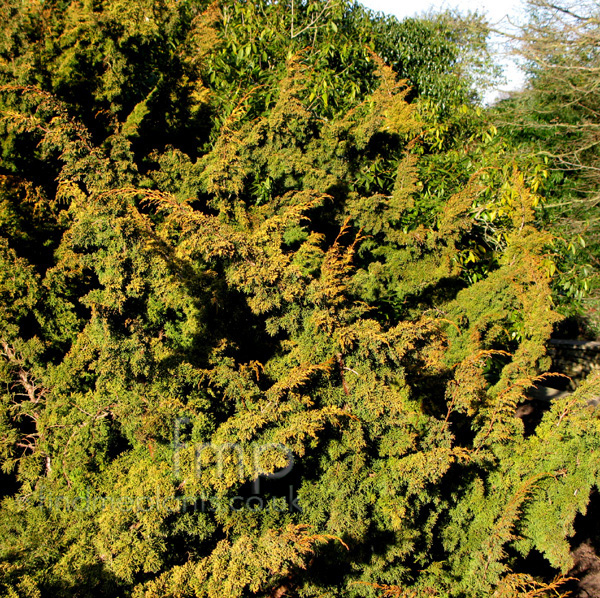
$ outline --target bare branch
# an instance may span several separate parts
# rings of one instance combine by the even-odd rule
[[[292,0],[292,4],[291,9],[292,13],[291,30],[291,40],[297,37],[306,31],[316,26],[316,24],[330,7],[332,0],[327,0],[322,10],[317,15],[313,17],[310,23],[297,32],[294,32],[294,0]]]

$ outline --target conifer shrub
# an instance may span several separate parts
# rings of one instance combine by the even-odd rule
[[[381,596],[498,597],[555,595],[563,581],[522,571],[525,556],[539,552],[559,577],[570,569],[569,538],[599,479],[599,415],[587,402],[600,388],[599,377],[589,379],[573,395],[554,401],[535,430],[527,431],[514,412],[531,387],[548,376],[545,344],[558,317],[551,300],[551,235],[535,224],[534,195],[516,170],[509,184],[512,202],[488,266],[477,279],[467,276],[461,254],[485,239],[472,209],[482,189],[476,175],[456,193],[425,210],[417,170],[424,127],[406,86],[376,53],[365,53],[365,82],[348,105],[323,113],[315,101],[317,45],[290,54],[257,89],[253,82],[233,104],[214,81],[232,75],[219,69],[228,4],[105,1],[8,4],[2,10],[1,77],[2,174],[0,180],[0,378],[0,455],[3,479],[0,513],[0,595],[8,597],[79,596],[184,597]],[[315,19],[315,4],[302,4],[306,26]],[[333,61],[327,74],[348,84]]]

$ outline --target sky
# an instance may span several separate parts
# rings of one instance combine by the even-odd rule
[[[403,0],[359,0],[363,5],[374,10],[394,15],[401,19],[410,16],[416,16],[429,10],[438,11],[457,8],[460,12],[475,11],[486,14],[490,23],[501,29],[506,29],[510,27],[509,18],[512,23],[523,21],[525,1],[520,0]],[[485,101],[489,103],[504,92],[519,89],[524,81],[523,74],[513,60],[509,57],[499,38],[491,40],[499,63],[503,66],[506,83],[501,85],[497,89],[486,94]]]

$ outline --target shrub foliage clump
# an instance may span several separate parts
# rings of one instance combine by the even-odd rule
[[[570,569],[569,541],[577,513],[584,513],[600,473],[598,415],[586,402],[600,387],[598,378],[588,380],[573,395],[555,401],[534,430],[526,430],[514,410],[549,366],[544,346],[558,317],[551,299],[552,236],[535,223],[537,198],[516,169],[505,185],[511,199],[491,244],[473,211],[484,188],[476,173],[459,190],[432,203],[418,178],[418,163],[431,151],[418,98],[432,105],[425,88],[417,98],[397,73],[417,68],[406,61],[389,65],[374,51],[381,22],[356,5],[319,2],[271,3],[127,0],[13,2],[0,7],[0,102],[2,135],[0,177],[0,457],[3,472],[0,517],[0,595],[8,597],[77,596],[187,597],[354,596],[526,597],[554,591],[561,583],[516,571],[527,555],[537,550],[559,574]],[[464,255],[478,246],[489,258],[477,277],[467,275]],[[449,82],[455,59],[437,65]]]

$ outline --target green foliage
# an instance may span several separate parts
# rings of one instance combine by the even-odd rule
[[[91,3],[43,3],[3,8],[0,105],[4,130],[0,214],[0,461],[8,483],[0,506],[0,596],[248,597],[253,596],[422,596],[467,597],[544,595],[561,584],[511,572],[534,549],[562,574],[571,567],[567,541],[598,480],[599,418],[586,401],[600,390],[597,376],[570,398],[556,402],[533,433],[527,433],[514,411],[547,366],[544,346],[558,317],[551,299],[552,236],[539,227],[530,178],[509,166],[498,179],[477,177],[466,168],[439,196],[422,172],[435,172],[435,128],[445,126],[440,106],[410,103],[410,90],[386,60],[364,46],[359,31],[373,32],[381,21],[356,6],[310,3],[294,4],[294,31],[286,3],[152,3],[108,1]],[[465,256],[477,246],[490,258],[475,276]]]
[[[464,16],[450,12],[431,15],[428,19],[409,18],[399,23],[392,17],[380,17],[376,23],[377,38],[376,50],[401,77],[407,79],[411,84],[414,94],[427,99],[447,118],[457,106],[473,101],[482,91],[499,77],[498,69],[491,60],[486,42],[488,34],[487,22],[477,13]]]
[[[538,192],[548,199],[543,210],[543,218],[559,239],[557,266],[561,274],[556,286],[556,295],[563,312],[588,316],[598,307],[600,277],[598,271],[598,204],[599,124],[597,119],[600,98],[596,87],[600,33],[598,25],[598,6],[596,2],[548,2],[544,0],[531,0],[528,4],[528,19],[514,38],[514,50],[521,57],[529,79],[524,90],[499,104],[493,119],[516,153],[534,155],[547,173]],[[598,321],[595,315],[595,327],[598,334]]]

